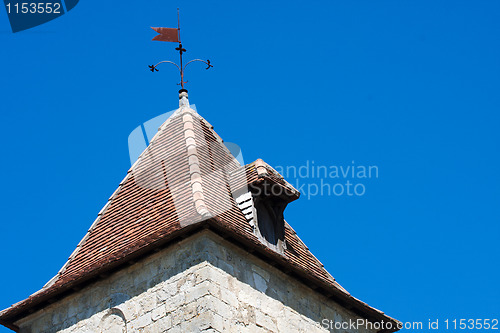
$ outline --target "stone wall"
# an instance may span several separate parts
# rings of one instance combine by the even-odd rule
[[[108,277],[18,322],[22,333],[35,333],[62,332],[66,333],[105,332],[288,332],[328,332],[320,323],[324,319],[340,322],[358,318],[337,304],[310,289],[209,231],[203,231]],[[366,330],[347,330],[337,332],[373,332]]]

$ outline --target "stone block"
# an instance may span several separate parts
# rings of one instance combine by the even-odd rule
[[[207,295],[197,300],[195,304],[197,309],[197,313],[199,314],[210,311],[214,312],[220,315],[225,318],[230,318],[232,315],[231,307],[219,299],[211,295]]]
[[[130,322],[130,324],[131,328],[136,329],[143,328],[148,325],[152,323],[151,312],[148,312],[134,320]]]
[[[138,309],[139,311],[138,315],[141,316],[146,313],[151,311],[155,308],[157,303],[156,300],[156,295],[155,295],[151,293],[145,293],[145,295],[139,299],[139,305]]]
[[[235,318],[238,323],[241,323],[247,326],[251,324],[255,324],[256,320],[255,319],[255,308],[247,304],[240,304],[239,308],[237,309],[235,313],[231,318]]]
[[[152,312],[151,317],[153,321],[156,321],[165,316],[166,316],[166,306],[163,304],[152,310]]]
[[[172,320],[170,316],[165,316],[163,317],[162,317],[156,321],[155,326],[158,327],[159,331],[160,332],[164,332],[172,327]]]
[[[238,292],[237,296],[239,301],[250,305],[256,308],[260,308],[260,300],[257,296],[257,294],[254,289],[247,285],[242,285],[240,290]]]
[[[185,304],[185,297],[184,293],[180,293],[173,296],[165,301],[165,305],[166,311],[167,313],[174,312],[180,308]]]
[[[210,289],[213,289],[217,286],[210,286],[212,285],[210,281],[205,281],[201,283],[194,286],[186,291],[185,295],[185,299],[186,303],[189,303],[205,295],[210,294]]]
[[[277,330],[276,320],[268,316],[259,310],[257,308],[255,311],[255,315],[256,325],[264,328],[275,333]]]
[[[235,293],[231,290],[224,288],[220,288],[220,299],[227,304],[232,307],[237,308],[239,304],[238,299]]]
[[[253,275],[254,284],[256,289],[261,292],[264,293],[265,293],[267,289],[268,281],[261,276],[261,275],[254,272]]]

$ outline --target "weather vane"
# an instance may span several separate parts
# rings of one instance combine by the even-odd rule
[[[177,9],[178,23],[178,28],[151,27],[160,35],[155,36],[152,40],[168,42],[178,42],[179,46],[175,50],[179,51],[180,57],[180,66],[174,62],[170,61],[162,61],[154,65],[149,65],[150,70],[153,72],[158,71],[157,66],[163,63],[170,63],[174,65],[179,69],[181,80],[178,85],[181,85],[181,88],[184,89],[184,83],[188,83],[184,79],[184,73],[185,69],[190,63],[198,61],[207,64],[207,70],[211,67],[213,67],[210,62],[210,60],[205,61],[201,59],[195,59],[191,60],[184,65],[182,55],[187,51],[183,47],[181,41],[180,34],[180,30],[179,9]]]

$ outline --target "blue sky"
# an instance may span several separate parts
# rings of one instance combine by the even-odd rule
[[[356,297],[402,321],[500,318],[499,260],[500,180],[499,171],[500,115],[500,3],[495,1],[401,1],[216,2],[198,1],[109,2],[82,0],[72,11],[51,22],[23,32],[11,33],[5,10],[0,9],[0,74],[2,162],[1,223],[0,308],[5,308],[35,292],[61,268],[130,167],[127,138],[136,126],[177,107],[178,77],[172,65],[152,74],[146,66],[164,59],[177,60],[173,44],[150,41],[155,35],[150,26],[176,27],[176,7],[181,7],[182,36],[187,58],[209,58],[215,67],[207,72],[202,64],[192,64],[186,74],[191,102],[225,140],[240,145],[246,163],[261,157],[272,166],[301,166],[308,162],[326,166],[376,165],[379,177],[355,180],[367,188],[363,196],[304,196],[287,207],[285,218],[334,277]],[[316,183],[318,179],[301,179],[306,185]],[[331,185],[346,180],[326,179]]]

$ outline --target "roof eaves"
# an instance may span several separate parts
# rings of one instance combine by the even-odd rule
[[[89,274],[70,281],[51,290],[44,290],[0,312],[0,323],[5,326],[14,329],[13,322],[24,316],[23,312],[33,309],[47,301],[59,297],[64,297],[74,289],[87,283],[91,283],[102,274],[118,270],[129,261],[133,263],[149,255],[157,247],[165,248],[176,242],[179,237],[185,238],[207,227],[221,235],[225,239],[236,244],[245,249],[254,249],[251,253],[262,259],[271,263],[272,265],[302,282],[307,281],[307,285],[317,290],[316,286],[326,291],[324,295],[349,309],[362,317],[372,321],[389,320],[396,325],[398,321],[386,315],[381,311],[372,307],[347,293],[331,282],[324,281],[310,274],[306,269],[293,263],[289,259],[274,252],[256,240],[251,240],[236,229],[229,228],[223,220],[216,216],[177,230],[166,237],[149,244],[133,252],[129,255],[103,265]]]

